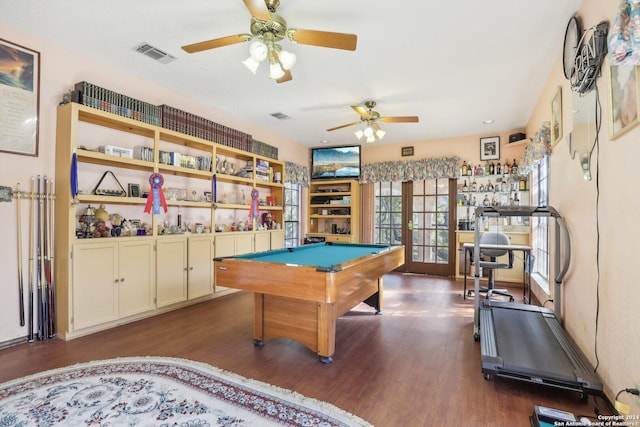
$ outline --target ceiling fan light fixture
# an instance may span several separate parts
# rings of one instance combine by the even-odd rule
[[[374,132],[373,128],[369,125],[364,129],[364,137],[365,135],[368,139],[369,138],[374,136]]]
[[[242,61],[243,66],[244,65],[255,75],[260,64],[261,63],[256,61],[250,56],[244,61]]]
[[[266,44],[260,39],[254,39],[251,43],[249,47],[249,52],[252,59],[257,62],[261,62],[265,60],[267,56],[268,52],[268,48]]]
[[[375,133],[378,139],[380,139],[380,140],[385,136],[386,132],[381,129],[379,129],[375,131]]]
[[[375,142],[375,137],[373,136],[369,136],[368,138],[367,136],[366,142],[369,143]]]
[[[278,62],[274,61],[273,60],[270,64],[270,72],[269,77],[272,79],[278,79],[284,76],[284,71]]]
[[[364,134],[363,130],[356,130],[358,131],[354,131],[356,132],[354,133],[358,140],[363,139],[361,138],[365,135]]]
[[[279,59],[283,69],[288,70],[292,69],[296,62],[297,58],[297,56],[293,53],[285,50],[281,50],[279,53]]]

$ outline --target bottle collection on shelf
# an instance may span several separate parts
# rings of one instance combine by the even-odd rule
[[[520,201],[519,196],[519,191],[529,191],[529,186],[528,177],[525,175],[519,175],[519,170],[515,158],[510,165],[506,160],[503,166],[499,161],[496,165],[493,161],[487,161],[484,167],[481,165],[472,166],[464,160],[461,169],[461,178],[463,182],[460,190],[463,195],[457,199],[460,206],[489,206],[512,205],[519,205]],[[490,178],[484,183],[478,183],[476,179],[470,180],[464,179],[465,176],[475,177],[495,177],[495,184]],[[463,193],[485,193],[481,201],[473,194],[468,195]]]
[[[477,176],[500,175],[518,175],[518,166],[514,158],[511,164],[506,159],[503,165],[498,161],[497,165],[492,161],[487,161],[483,168],[482,164],[472,166],[465,161],[462,163],[460,174],[462,176]]]

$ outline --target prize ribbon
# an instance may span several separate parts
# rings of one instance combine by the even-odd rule
[[[259,209],[258,200],[259,194],[258,190],[254,188],[251,192],[251,206],[249,214],[250,217],[254,218],[258,218],[259,213]]]
[[[77,155],[74,150],[72,157],[70,176],[70,180],[71,190],[72,196],[75,202],[77,202],[78,188],[78,174]]]
[[[216,203],[217,199],[217,187],[216,174],[213,174],[212,181],[212,202],[215,203]]]
[[[167,212],[167,206],[163,191],[162,190],[162,186],[164,182],[162,175],[155,173],[150,176],[149,181],[151,188],[144,211],[146,213],[151,213],[151,207],[153,204],[153,214],[160,214],[160,207],[161,205],[165,213]]]

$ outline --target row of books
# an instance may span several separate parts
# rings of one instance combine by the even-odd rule
[[[147,161],[152,162],[154,161],[154,149],[152,148],[147,147],[143,146],[134,146],[133,155],[135,159]]]
[[[173,107],[166,105],[156,106],[101,87],[88,82],[83,81],[76,84],[70,98],[71,101],[140,121],[220,144],[274,159],[278,159],[278,148],[253,139],[251,135]]]
[[[76,84],[72,93],[72,101],[115,114],[154,125],[161,125],[161,110],[159,107],[98,86],[84,81]]]
[[[251,147],[252,137],[248,134],[187,112],[176,108],[165,105],[161,105],[162,111],[162,127],[182,133],[242,150],[251,152]]]
[[[252,146],[250,151],[255,154],[275,159],[278,159],[278,148],[262,142],[255,140],[252,141]]]
[[[159,151],[159,162],[162,164],[178,166],[185,168],[211,172],[212,161],[211,157],[205,156],[192,156],[174,152]]]

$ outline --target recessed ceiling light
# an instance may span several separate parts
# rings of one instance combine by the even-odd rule
[[[320,142],[321,144],[325,144],[329,143],[329,140],[321,140]]]
[[[490,119],[486,120],[484,120],[483,123],[486,124],[490,124],[494,123],[494,120]]]

